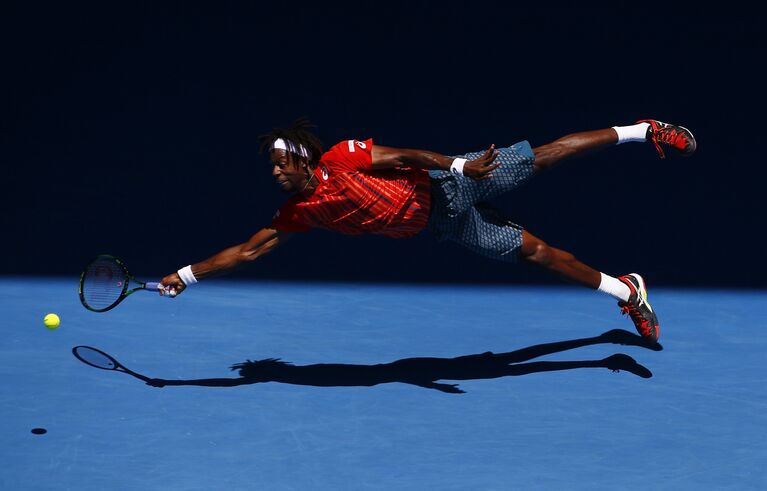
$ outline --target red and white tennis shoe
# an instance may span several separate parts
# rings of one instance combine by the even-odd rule
[[[640,335],[645,339],[653,342],[657,342],[660,333],[658,319],[647,299],[646,285],[642,277],[639,274],[634,273],[622,276],[617,279],[627,285],[631,292],[627,302],[618,301],[618,305],[624,315],[628,314],[633,322]]]
[[[639,121],[636,123],[646,123],[650,124],[647,134],[647,140],[653,143],[661,158],[665,158],[664,146],[672,149],[683,156],[690,156],[696,151],[697,145],[696,141],[692,133],[688,129],[681,126],[666,123],[656,120],[648,119]]]

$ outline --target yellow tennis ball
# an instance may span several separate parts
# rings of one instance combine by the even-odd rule
[[[44,318],[44,323],[47,328],[53,330],[58,328],[60,324],[60,319],[58,315],[54,313],[48,313]]]

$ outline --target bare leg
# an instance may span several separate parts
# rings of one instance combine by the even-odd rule
[[[540,239],[523,230],[523,239],[520,257],[527,262],[544,268],[569,280],[594,289],[598,289],[601,281],[601,273],[579,261],[570,253],[550,246]]]
[[[553,142],[533,149],[535,155],[534,172],[536,173],[552,167],[563,160],[584,155],[591,152],[615,145],[618,140],[617,132],[611,128],[606,129],[581,132],[562,137]]]

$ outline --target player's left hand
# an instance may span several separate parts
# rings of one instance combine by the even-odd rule
[[[493,143],[483,155],[476,159],[467,161],[464,165],[463,170],[464,175],[476,180],[484,180],[492,177],[491,172],[502,164],[500,162],[496,163],[495,160],[499,153],[494,144]]]

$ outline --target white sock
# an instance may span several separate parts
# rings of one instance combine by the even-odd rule
[[[612,127],[618,135],[618,144],[629,142],[645,142],[647,130],[650,125],[647,123],[639,123],[629,126],[616,126]]]
[[[608,294],[619,300],[624,302],[628,301],[631,292],[628,286],[616,278],[601,273],[601,281],[598,290]]]

